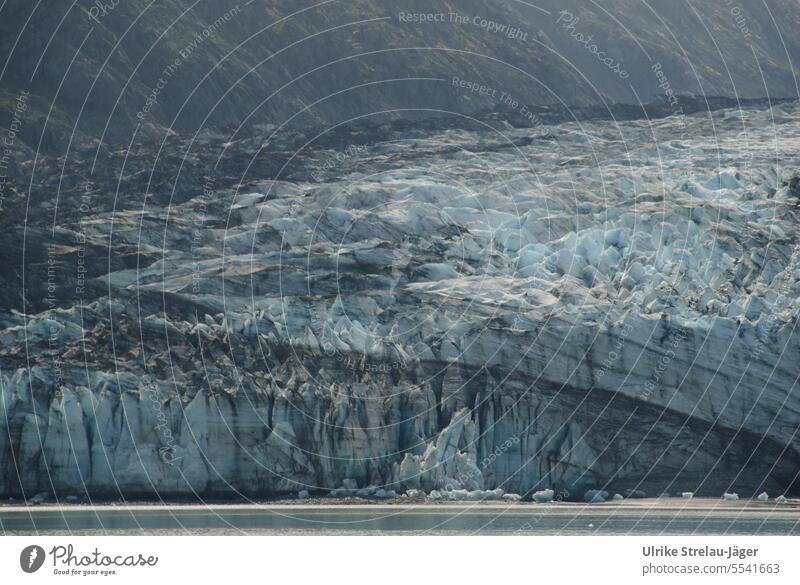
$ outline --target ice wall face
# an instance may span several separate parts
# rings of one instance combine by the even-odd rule
[[[112,248],[105,273],[87,280],[83,299],[37,315],[3,315],[0,429],[0,493],[151,497],[266,494],[339,487],[345,478],[390,489],[495,488],[521,493],[552,486],[579,496],[589,488],[721,494],[723,490],[796,492],[800,468],[797,316],[800,255],[797,249],[799,109],[787,105],[764,111],[726,112],[643,122],[566,124],[546,130],[454,131],[302,155],[305,172],[238,191],[204,192],[176,206],[95,216],[57,230],[53,264],[69,271],[83,249]],[[112,257],[136,249],[137,263],[116,264]]]

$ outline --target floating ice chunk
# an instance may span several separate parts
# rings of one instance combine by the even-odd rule
[[[784,495],[780,495],[775,498],[775,502],[779,504],[785,503],[787,500]]]
[[[723,494],[723,499],[729,501],[734,501],[739,499],[739,497],[737,493],[727,493],[727,492]]]
[[[509,501],[519,501],[523,498],[518,494],[512,493],[507,493],[502,496],[503,499]]]
[[[300,490],[297,494],[297,498],[301,500],[310,498],[310,494],[308,490]]]
[[[681,495],[682,498],[687,499],[692,499],[694,495],[694,493],[692,492],[682,492]]]
[[[428,494],[427,498],[433,500],[439,500],[443,499],[443,496],[441,492],[437,490],[433,490]]]
[[[645,498],[647,497],[646,493],[642,490],[632,489],[627,489],[624,493],[625,497],[630,499],[633,498]]]
[[[756,499],[759,501],[767,501],[769,500],[769,496],[767,492],[763,492],[759,494]]]
[[[336,488],[338,489],[331,490],[329,494],[332,497],[346,497],[354,495],[358,495],[356,490],[354,490],[343,488]]]
[[[617,493],[616,492],[612,498],[612,500],[617,501],[624,500],[624,498],[621,494]]]
[[[33,496],[30,500],[30,504],[38,505],[47,502],[50,498],[50,494],[46,492],[42,492]]]
[[[723,112],[723,119],[733,119],[735,120],[744,118],[747,116],[746,112],[740,109],[735,110],[731,110]]]
[[[584,501],[588,503],[595,503],[604,502],[608,499],[609,495],[608,491],[600,490],[588,490],[584,495]]]
[[[483,495],[483,499],[490,500],[497,500],[501,499],[504,494],[504,490],[498,488],[493,489],[485,491]]]
[[[417,489],[411,489],[406,491],[406,495],[410,498],[417,498],[424,497],[425,493],[421,490]]]
[[[540,503],[544,503],[553,501],[554,495],[554,490],[550,489],[546,489],[537,491],[532,495],[533,501]]]
[[[468,499],[469,491],[462,489],[449,490],[451,491],[446,492],[446,496],[450,499],[455,500],[464,500]]]

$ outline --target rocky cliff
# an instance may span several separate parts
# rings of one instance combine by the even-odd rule
[[[31,113],[23,133],[32,148],[68,156],[76,139],[123,147],[134,138],[156,140],[174,131],[186,134],[207,129],[218,131],[257,124],[329,125],[381,111],[396,117],[429,116],[443,111],[467,114],[501,105],[500,91],[523,104],[576,106],[650,102],[664,97],[664,81],[653,72],[657,65],[666,76],[668,88],[679,95],[722,96],[732,98],[797,97],[800,16],[795,0],[712,2],[609,0],[601,4],[584,0],[542,0],[532,3],[515,0],[404,0],[308,0],[232,1],[132,0],[69,3],[45,8],[20,0],[8,0],[0,12],[0,104],[10,103],[22,90],[31,92]],[[451,87],[454,76],[489,89],[475,93]],[[1,108],[0,125],[7,126],[6,108]]]

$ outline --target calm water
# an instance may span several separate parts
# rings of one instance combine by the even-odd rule
[[[797,509],[781,510],[775,508],[747,509],[630,507],[520,505],[508,507],[486,506],[329,506],[321,507],[255,506],[164,507],[140,507],[118,508],[106,506],[61,510],[57,508],[0,509],[0,530],[6,534],[142,534],[181,534],[504,534],[781,534],[800,534],[800,513]]]

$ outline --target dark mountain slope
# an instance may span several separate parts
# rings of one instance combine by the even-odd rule
[[[196,2],[125,0],[105,12],[92,3],[44,5],[12,0],[0,12],[0,55],[5,63],[0,86],[6,102],[24,90],[39,98],[39,120],[32,120],[23,136],[35,147],[48,109],[53,108],[43,142],[44,148],[63,148],[75,128],[79,137],[126,145],[138,123],[145,134],[155,126],[171,126],[181,132],[192,132],[201,126],[219,129],[258,122],[279,124],[297,114],[293,122],[304,127],[314,122],[328,124],[385,110],[425,108],[466,113],[497,105],[502,91],[521,103],[581,105],[655,100],[664,93],[663,81],[652,72],[653,63],[660,62],[671,89],[679,94],[754,97],[797,97],[795,74],[800,60],[800,9],[796,0],[748,1],[729,6],[724,2],[615,0],[601,3],[580,0],[527,2],[515,1],[346,1]],[[453,76],[488,87],[483,95],[452,85]],[[436,19],[417,23],[419,13],[442,15]],[[600,52],[610,66],[598,64]]]

